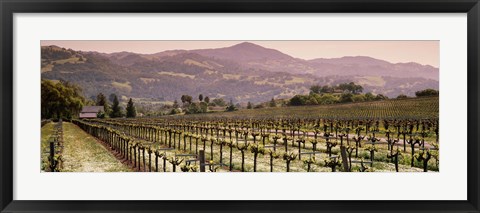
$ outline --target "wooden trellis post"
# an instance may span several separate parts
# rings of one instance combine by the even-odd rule
[[[199,150],[199,156],[198,156],[200,164],[200,172],[205,172],[205,151],[203,150]]]
[[[51,141],[50,144],[50,154],[49,152],[50,158],[50,166],[51,172],[55,172],[55,161],[54,157],[55,153],[55,145],[53,141]]]
[[[348,172],[350,171],[349,166],[348,157],[347,159],[346,147],[344,146],[342,146],[340,147],[342,162],[344,169],[344,171]]]

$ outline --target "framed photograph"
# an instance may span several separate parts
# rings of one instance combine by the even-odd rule
[[[234,212],[383,211],[420,212],[424,211],[479,212],[478,120],[479,62],[479,1],[348,1],[229,1],[99,1],[73,2],[41,1],[2,1],[1,114],[1,212],[139,212],[191,212],[230,211]]]

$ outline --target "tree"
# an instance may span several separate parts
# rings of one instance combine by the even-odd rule
[[[320,94],[321,93],[322,87],[319,85],[314,85],[310,87],[310,93]]]
[[[345,92],[347,93],[343,93],[340,97],[340,100],[338,100],[342,103],[354,102],[353,101],[353,94],[349,92]]]
[[[228,112],[232,111],[236,111],[237,109],[235,105],[234,105],[232,100],[231,99],[228,107],[227,105],[226,111],[230,111]]]
[[[204,100],[208,105],[210,101],[210,98],[208,96],[204,98]]]
[[[409,97],[404,94],[401,94],[397,96],[397,99],[405,99]]]
[[[252,109],[253,107],[252,103],[250,102],[248,102],[247,107],[247,109]]]
[[[114,97],[117,95],[113,93],[109,95],[109,101],[113,103],[114,99]]]
[[[182,95],[181,98],[182,103],[185,104],[186,100],[185,95]]]
[[[365,96],[361,94],[357,94],[352,97],[353,102],[364,102],[365,100]]]
[[[199,104],[200,110],[201,113],[205,113],[208,112],[208,104],[204,102],[202,102]]]
[[[351,83],[347,83],[339,84],[337,87],[337,88],[344,91],[346,90],[354,94],[358,94],[362,92],[363,91],[363,87],[359,85],[357,85],[353,82],[349,82]]]
[[[294,97],[290,99],[290,103],[289,104],[293,106],[298,106],[305,105],[306,103],[307,97],[302,95],[295,95]]]
[[[316,94],[312,94],[310,95],[309,96],[307,100],[306,99],[306,104],[309,105],[318,105],[319,103],[317,99],[316,100],[315,95],[318,95]]]
[[[96,98],[96,105],[99,106],[103,106],[106,113],[110,112],[109,111],[109,106],[105,96],[103,93],[99,93]]]
[[[353,87],[353,91],[351,91],[355,94],[359,94],[363,92],[363,87],[359,85],[354,85]]]
[[[192,97],[188,95],[185,95],[181,97],[184,97],[185,102],[183,103],[188,103],[188,104],[192,103]]]
[[[335,96],[331,94],[324,94],[320,96],[318,101],[320,105],[321,104],[333,104],[338,102],[338,98]]]
[[[132,118],[136,117],[136,109],[133,102],[132,98],[130,98],[128,104],[127,102],[126,113],[126,117],[128,118]]]
[[[124,117],[123,116],[122,110],[119,104],[118,98],[115,94],[114,99],[112,105],[112,109],[110,115],[111,119],[112,118]]]
[[[103,111],[99,111],[97,114],[97,118],[105,118],[105,112]]]
[[[370,92],[369,92],[365,94],[365,99],[366,101],[370,101],[375,100],[375,95],[374,95]]]
[[[105,104],[107,104],[106,98],[103,93],[99,93],[96,98],[96,105],[99,106],[105,106]]]
[[[332,93],[334,92],[334,88],[327,85],[326,85],[322,87],[320,91],[320,93]]]
[[[439,92],[438,90],[430,89],[426,89],[424,90],[423,90],[415,92],[415,95],[418,97],[422,97],[435,96],[439,96]]]
[[[176,109],[177,108],[179,108],[179,105],[177,100],[174,100],[174,102],[172,106],[172,107]]]
[[[201,93],[199,96],[199,101],[202,102],[203,100],[203,95]]]
[[[195,103],[191,103],[186,109],[185,113],[188,114],[194,114],[202,112],[199,110],[201,110],[199,106]]]
[[[345,92],[346,91],[351,91],[350,89],[350,85],[347,83],[343,83],[338,85],[335,87],[339,90],[341,90]]]
[[[274,99],[275,98],[272,98],[269,105],[271,107],[276,107],[276,103]]]
[[[96,103],[95,103],[94,99],[85,99],[84,105],[89,106],[95,106]]]
[[[61,81],[56,83],[48,80],[41,80],[41,115],[42,119],[59,118],[70,118],[78,116],[78,115],[85,103],[85,99],[82,95],[82,91],[80,87],[74,84],[65,81]]]
[[[388,97],[382,94],[378,94],[375,98],[375,100],[387,100],[388,98]]]

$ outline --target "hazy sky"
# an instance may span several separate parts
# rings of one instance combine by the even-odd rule
[[[393,63],[406,62],[415,62],[426,65],[431,65],[435,67],[439,67],[439,41],[247,41],[264,47],[278,50],[294,57],[303,59],[326,58],[334,58],[346,56],[367,56],[388,61]],[[55,45],[76,50],[89,51],[94,51],[106,53],[119,52],[123,51],[148,54],[155,53],[167,50],[180,49],[189,50],[194,49],[217,48],[230,46],[246,41],[88,41],[85,40],[81,41],[42,41],[40,45]]]

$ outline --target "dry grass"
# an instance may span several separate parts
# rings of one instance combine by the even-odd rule
[[[200,62],[190,59],[186,59],[184,62],[184,64],[192,65],[208,69],[214,69],[213,66],[209,65],[208,63],[204,63]]]
[[[40,149],[41,155],[41,169],[43,172],[48,165],[49,147],[49,140],[52,135],[54,132],[54,127],[55,123],[51,122],[46,124],[41,128],[41,151]]]
[[[157,81],[157,79],[151,78],[140,78],[141,82],[142,80],[144,84],[153,83]]]
[[[111,82],[112,86],[120,90],[130,93],[132,90],[132,85],[131,87],[130,82],[121,83],[119,82]]]
[[[160,75],[167,75],[179,77],[184,77],[192,79],[196,78],[195,77],[195,75],[186,74],[186,73],[170,72],[166,71],[162,71],[157,73]]]
[[[47,64],[47,65],[41,68],[41,73],[52,71],[52,70],[54,66],[53,64]]]
[[[71,123],[63,122],[64,134],[64,151],[63,156],[64,162],[62,171],[69,172],[127,172],[132,170],[128,167],[115,158],[111,152],[104,147],[99,141],[79,128],[75,125]]]
[[[377,86],[381,86],[381,87],[385,86],[386,82],[381,76],[365,76],[361,77],[357,77],[358,83],[362,85]]]

